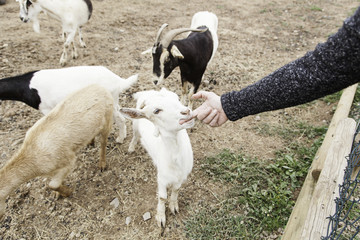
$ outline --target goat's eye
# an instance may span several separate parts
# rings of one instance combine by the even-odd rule
[[[157,108],[152,112],[155,114],[159,114],[162,110]]]

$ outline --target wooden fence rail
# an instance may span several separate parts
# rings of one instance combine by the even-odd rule
[[[326,135],[323,142],[316,155],[310,168],[299,195],[293,210],[291,214],[282,237],[282,240],[295,240],[320,239],[319,233],[314,233],[319,231],[314,229],[315,222],[319,222],[326,223],[326,217],[330,216],[330,212],[323,211],[324,208],[329,208],[333,210],[332,206],[326,206],[330,203],[324,201],[325,199],[334,202],[334,191],[322,191],[323,189],[328,187],[329,181],[331,182],[333,177],[326,179],[329,173],[332,174],[334,170],[338,170],[343,172],[343,170],[336,169],[343,166],[334,166],[334,169],[327,169],[334,165],[334,155],[337,158],[341,158],[338,147],[332,147],[336,135],[335,132],[339,123],[343,120],[340,131],[352,132],[352,136],[355,131],[354,120],[350,119],[345,120],[348,117],[357,87],[357,84],[356,84],[345,89],[340,99]],[[346,162],[344,155],[342,159],[338,159],[339,163]],[[332,163],[326,162],[328,152],[330,156],[328,161],[332,161]],[[316,235],[308,235],[308,231]],[[313,212],[318,214],[315,219]],[[323,173],[324,178],[319,180]],[[345,147],[346,143],[340,143]],[[323,228],[323,226],[317,226],[317,228]],[[351,153],[348,149],[346,154]],[[349,138],[352,142],[352,137]],[[322,195],[320,200],[319,195]],[[343,135],[339,138],[342,139]],[[329,214],[325,216],[324,214]]]

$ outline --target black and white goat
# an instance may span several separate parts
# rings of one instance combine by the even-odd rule
[[[131,87],[138,80],[138,75],[134,75],[126,79],[120,77],[105,67],[101,66],[78,66],[58,69],[48,69],[35,71],[12,77],[0,79],[0,100],[14,100],[23,102],[32,107],[39,110],[45,115],[49,112],[60,102],[67,96],[73,92],[92,84],[97,84],[105,88],[112,94],[114,101],[114,119],[119,128],[119,135],[116,141],[122,143],[126,136],[126,130],[125,119],[119,112],[119,94]]]
[[[90,0],[64,0],[60,1],[48,0],[17,0],[20,5],[20,19],[24,22],[33,21],[33,28],[35,32],[40,32],[40,25],[37,17],[40,12],[44,12],[51,17],[61,22],[62,25],[63,37],[66,36],[64,47],[60,60],[60,63],[63,67],[67,61],[67,49],[72,45],[72,58],[77,58],[78,54],[75,45],[74,40],[77,30],[79,34],[80,47],[87,47],[82,37],[81,30],[82,25],[88,22],[91,16],[93,8]]]
[[[192,108],[191,96],[196,93],[200,85],[204,73],[208,64],[212,59],[218,47],[218,39],[217,35],[218,19],[214,13],[203,11],[202,12],[198,12],[193,16],[190,28],[183,28],[171,30],[162,37],[163,30],[167,27],[167,24],[163,24],[159,30],[156,37],[155,43],[152,49],[153,63],[153,74],[158,78],[153,82],[156,84],[161,84],[165,78],[167,78],[176,67],[179,66],[181,75],[182,89],[181,102],[185,105],[185,96],[188,91],[188,83],[193,84],[188,95],[189,107]],[[179,40],[173,40],[178,34],[191,31],[187,38]],[[147,53],[148,51],[142,52]]]

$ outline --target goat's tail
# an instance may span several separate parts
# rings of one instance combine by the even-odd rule
[[[122,89],[121,90],[122,92],[128,89],[137,82],[138,78],[138,74],[136,74],[131,76],[125,80],[125,84],[122,85]]]

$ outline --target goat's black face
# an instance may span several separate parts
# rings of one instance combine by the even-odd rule
[[[156,46],[154,45],[152,54],[153,56],[153,73],[158,79],[153,81],[155,85],[160,84],[162,83],[163,79],[166,79],[177,65],[177,59],[173,57],[168,49],[164,49],[161,44]]]

